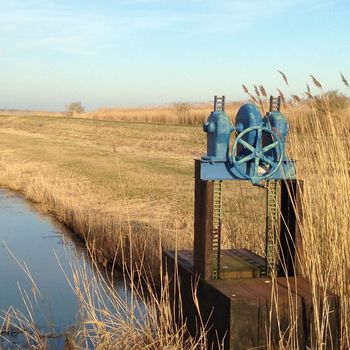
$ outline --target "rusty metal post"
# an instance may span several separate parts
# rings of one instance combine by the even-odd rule
[[[279,254],[280,266],[279,271],[282,276],[302,276],[301,266],[301,262],[303,258],[302,243],[302,238],[300,230],[300,225],[302,221],[302,204],[301,199],[303,188],[303,181],[299,180],[286,180],[281,182],[281,209],[280,242],[280,250]]]
[[[213,217],[214,181],[204,181],[200,179],[200,175],[201,161],[196,159],[195,162],[195,193],[194,206],[195,204],[194,213],[194,269],[196,273],[200,275],[203,279],[207,280],[211,278],[212,268],[211,263],[212,247]]]

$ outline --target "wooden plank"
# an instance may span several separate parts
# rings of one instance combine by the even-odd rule
[[[204,181],[200,179],[201,163],[199,159],[195,159],[195,200],[194,204],[195,208],[194,217],[194,269],[204,280],[211,278],[211,268],[212,270],[211,261],[211,239],[213,228],[213,204],[214,188],[213,181]]]
[[[219,349],[217,341],[224,342],[224,349],[229,349],[229,344],[230,306],[230,298],[225,296],[222,292],[214,287],[203,279],[199,279],[193,271],[193,265],[191,266],[186,258],[186,253],[181,258],[178,254],[178,267],[180,291],[180,298],[179,293],[171,303],[178,306],[172,310],[177,322],[181,322],[185,321],[190,332],[194,337],[199,331],[200,327],[206,324],[206,328],[208,333],[208,348]],[[165,252],[165,258],[168,266],[167,270],[174,272],[174,262],[175,252]],[[192,295],[193,290],[197,290],[197,297],[200,307],[200,317]],[[186,260],[186,265],[182,267],[181,262]],[[170,278],[170,283],[174,283],[174,278]],[[170,286],[170,290],[174,290],[174,286]],[[182,314],[180,308],[180,304],[182,309]],[[181,304],[179,301],[181,298]]]
[[[299,313],[303,320],[303,329],[301,330],[304,334],[303,339],[298,342],[306,348],[315,348],[315,338],[311,336],[316,334],[315,318],[322,318],[322,315],[326,307],[328,311],[327,317],[329,325],[325,331],[325,340],[327,349],[339,349],[340,338],[339,329],[340,331],[339,297],[330,290],[325,291],[318,287],[318,295],[316,295],[309,282],[304,278],[300,277],[291,277],[287,280],[286,278],[278,278],[278,284],[282,285],[289,289],[294,295],[297,295],[302,298],[302,304],[303,310]],[[327,307],[324,302],[324,297],[327,297]],[[315,301],[317,305],[318,310],[315,314]]]
[[[302,239],[300,230],[300,226],[302,222],[302,204],[301,199],[303,188],[303,182],[300,180],[286,180],[281,182],[281,212],[280,233],[280,237],[279,266],[280,275],[282,276],[286,275],[291,276],[298,275],[299,277],[302,273],[301,262],[303,258],[302,245]]]
[[[264,267],[264,259],[253,253],[247,250],[243,249],[227,249],[221,251],[220,279],[227,278],[247,278],[260,277],[260,273]],[[177,258],[185,265],[193,265],[194,255],[192,251],[188,250],[182,250],[177,253]]]
[[[262,336],[258,321],[260,309],[259,300],[255,299],[251,300],[237,300],[231,301],[231,307],[230,311],[231,315],[230,320],[230,350],[244,350],[252,348],[252,349],[266,344],[261,344],[261,336]]]
[[[254,268],[248,263],[242,259],[236,257],[232,251],[221,251],[221,258],[220,275],[220,279],[229,278],[250,278],[254,277]]]
[[[211,285],[215,288],[219,290],[222,294],[231,299],[236,300],[256,300],[256,295],[250,289],[245,287],[242,283],[242,279],[224,279],[220,280],[211,280],[206,282]]]
[[[181,251],[176,254],[172,252],[164,252],[169,261],[168,266],[174,266],[167,269],[174,273],[175,258],[177,258],[181,290],[180,288],[182,304],[176,303],[173,312],[177,315],[183,314],[192,335],[197,334],[200,324],[198,311],[192,297],[193,285],[198,281],[197,295],[201,316],[204,323],[208,320],[208,324],[211,328],[208,334],[209,344],[213,345],[213,349],[219,348],[216,343],[217,335],[225,344],[224,349],[242,350],[251,347],[257,347],[264,348],[268,342],[276,344],[280,341],[285,342],[290,348],[315,348],[314,340],[316,332],[314,322],[313,293],[310,283],[302,277],[277,277],[277,285],[272,287],[271,279],[263,278],[230,279],[208,280],[198,279],[193,269],[193,253],[189,251]],[[329,326],[326,330],[326,349],[339,349],[339,298],[328,290],[330,310],[329,319]],[[169,288],[176,301],[174,292],[180,293],[176,286]],[[174,279],[170,279],[170,284],[174,283]],[[321,311],[323,306],[320,298]],[[271,297],[272,289],[275,294]],[[179,316],[174,317],[180,321]]]
[[[303,290],[308,291],[312,295],[314,294],[311,288],[311,284],[310,283],[307,279],[302,277],[298,277],[297,280],[297,284],[298,288]],[[327,289],[326,292],[325,292],[327,296],[332,297],[336,297],[338,296],[329,289]],[[322,287],[320,290],[323,291]],[[319,286],[318,288],[320,288]]]
[[[239,335],[242,347],[233,347],[233,349],[245,349],[242,344],[247,344],[252,347],[259,347],[264,348],[269,343],[278,344],[280,337],[284,334],[288,337],[291,323],[289,315],[289,302],[287,290],[282,286],[277,286],[277,290],[274,289],[276,297],[272,298],[272,287],[271,280],[259,278],[261,279],[249,279],[239,280],[240,285],[254,294],[255,300],[247,302],[247,300],[242,301],[240,300],[236,301],[232,300],[231,311],[232,309],[231,319],[235,321],[231,326],[231,342],[234,343],[233,336]],[[298,308],[301,310],[301,298],[297,297],[299,304]],[[251,320],[246,320],[247,316]],[[271,283],[266,283],[267,280]]]
[[[228,249],[226,250],[222,250],[222,273],[220,273],[220,278],[236,278],[259,277],[265,266],[265,260],[257,255],[245,249]],[[236,268],[233,262],[242,264],[243,268],[240,270],[245,272],[238,275],[231,272],[236,271]],[[226,270],[224,269],[227,265]]]
[[[176,252],[174,251],[166,251],[165,254],[169,257],[175,261],[176,259],[180,265],[184,267],[190,271],[194,272],[193,257],[193,252],[189,250],[181,250]]]
[[[245,256],[247,260],[252,261],[254,261],[254,263],[261,266],[265,266],[265,258],[262,257],[247,249],[243,248],[235,250],[238,252],[236,253],[238,253]]]
[[[290,290],[290,292],[295,293],[303,297],[304,298],[312,298],[313,295],[310,284],[307,280],[301,277],[293,276],[292,276],[288,278],[284,277],[278,277],[277,280],[278,285],[282,286],[288,290]]]

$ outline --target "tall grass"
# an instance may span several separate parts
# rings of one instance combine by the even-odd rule
[[[174,313],[175,308],[174,304],[182,301],[176,299],[169,287],[171,278],[176,285],[178,281],[178,275],[170,276],[162,270],[162,265],[159,266],[160,284],[155,285],[155,281],[144,273],[142,267],[135,268],[133,264],[129,265],[123,264],[123,274],[117,273],[111,268],[106,269],[94,259],[95,253],[89,250],[91,260],[78,261],[74,254],[68,257],[71,271],[64,271],[59,260],[57,261],[66,277],[67,285],[75,294],[78,301],[77,321],[74,327],[70,331],[59,334],[53,334],[43,333],[36,325],[32,305],[36,300],[36,295],[30,296],[27,291],[20,289],[26,311],[21,312],[11,307],[2,319],[0,325],[1,337],[10,345],[16,345],[16,336],[20,334],[23,340],[19,346],[24,349],[38,349],[43,350],[50,349],[50,338],[65,337],[65,350],[91,349],[101,350],[114,349],[185,350],[207,349],[206,329],[204,323],[199,327],[197,336],[192,338],[187,329],[186,322],[182,319],[180,310],[178,315]],[[120,278],[124,284],[124,293],[120,288],[116,289],[115,284]],[[162,255],[162,246],[160,240],[156,254]],[[194,303],[199,304],[195,293],[193,297]],[[32,280],[30,272],[26,270],[28,277]]]
[[[179,103],[175,103],[175,104],[163,107],[144,108],[134,109],[129,109],[105,108],[99,109],[93,112],[89,112],[75,115],[77,117],[90,119],[114,121],[122,121],[144,123],[169,124],[176,125],[193,125],[197,126],[202,124],[208,117],[208,111],[213,108],[211,104],[201,104]],[[235,114],[239,107],[239,103],[230,103],[226,105],[226,111],[231,114]]]
[[[297,161],[298,178],[304,180],[303,213],[302,233],[305,258],[303,268],[305,275],[311,282],[315,297],[313,301],[315,333],[314,348],[324,349],[328,326],[327,295],[317,294],[329,288],[340,296],[341,323],[341,349],[350,348],[350,240],[349,236],[350,222],[350,177],[348,156],[350,149],[348,134],[350,127],[350,109],[334,110],[331,106],[332,101],[325,99],[324,106],[330,107],[321,113],[309,87],[306,100],[296,96],[284,106],[282,111],[286,115],[291,127],[288,142],[288,154]],[[176,194],[183,185],[186,193],[192,190],[190,175],[183,176],[184,182],[177,182],[177,191],[168,190],[174,187],[174,177],[164,177],[162,171],[168,171],[160,166],[151,176],[145,164],[136,169],[147,174],[144,184],[155,176],[159,178],[158,184],[160,188],[168,181],[167,189],[157,199],[164,195],[168,196],[159,208],[161,212],[160,218],[167,218],[162,225],[155,225],[154,212],[139,197],[137,202],[129,199],[135,179],[142,181],[132,169],[126,167],[128,176],[124,178],[124,190],[119,192],[121,204],[107,211],[98,195],[90,196],[94,188],[90,182],[93,177],[87,178],[85,183],[73,172],[68,172],[57,163],[46,163],[39,178],[32,161],[22,163],[13,155],[17,152],[14,146],[2,154],[1,184],[25,192],[28,197],[40,203],[60,220],[84,237],[94,257],[105,265],[109,262],[123,263],[148,276],[160,276],[159,263],[159,241],[161,235],[163,247],[174,247],[177,241],[188,247],[192,240],[192,215],[190,211],[192,196],[183,195],[183,202]],[[164,299],[151,296],[151,305],[147,311],[153,317],[140,323],[133,318],[119,327],[124,321],[115,317],[115,309],[105,311],[103,305],[88,304],[87,300],[93,300],[89,293],[98,292],[102,281],[97,280],[92,283],[93,289],[79,291],[79,297],[86,295],[81,301],[86,314],[93,320],[79,336],[103,343],[112,348],[117,340],[113,335],[121,326],[122,338],[129,339],[126,348],[131,344],[154,345],[159,347],[194,346],[194,343],[186,343],[183,329],[173,328],[168,306],[163,303]],[[237,206],[231,205],[234,212],[228,215],[223,239],[226,247],[236,247],[241,244],[261,253],[261,232],[255,219],[249,222],[256,233],[246,237],[246,226],[238,222],[237,217],[244,211],[254,211],[253,207],[241,205],[237,211]],[[172,110],[167,121],[162,109],[157,109],[145,116],[144,111],[121,113],[114,117],[106,115],[101,118],[116,120],[178,124],[183,123]],[[204,154],[204,142],[196,145],[197,136],[192,140],[183,134],[176,140],[172,140],[172,147],[176,147],[176,142],[184,144],[176,150],[181,154],[185,152],[199,156],[199,147]],[[263,205],[262,197],[240,187],[241,194],[252,203],[258,203],[255,213],[260,218]],[[267,109],[267,94],[263,86],[257,86],[256,90],[260,95],[257,103]],[[155,140],[141,140],[133,135],[131,147],[146,147]],[[170,193],[184,210],[176,211],[164,204],[172,201]],[[298,344],[290,339],[279,346],[290,349],[298,348]],[[158,157],[163,166],[166,158],[153,151],[151,157]],[[238,203],[237,187],[230,198],[234,204]],[[137,221],[132,211],[150,220]],[[198,124],[202,121],[203,115],[188,124]],[[180,132],[193,134],[198,131],[194,128]],[[150,190],[149,195],[157,191],[157,181]],[[30,130],[25,132],[39,133],[36,125],[34,131]],[[87,119],[100,117],[86,114]],[[180,155],[175,161],[182,165]],[[96,134],[99,127],[92,124]],[[120,220],[123,214],[127,220]],[[39,161],[36,166],[43,166]],[[93,143],[91,137],[87,141]]]
[[[342,332],[342,348],[349,348],[349,336],[350,270],[350,242],[349,238],[350,218],[349,214],[350,204],[350,165],[348,156],[350,149],[349,139],[343,131],[348,121],[344,120],[340,123],[329,112],[320,124],[319,114],[314,113],[302,124],[303,134],[291,134],[291,151],[295,158],[300,159],[298,164],[299,176],[304,179],[304,198],[303,202],[304,214],[302,229],[304,243],[305,265],[305,274],[311,282],[316,295],[317,288],[330,289],[340,296],[340,303]],[[321,340],[324,333],[322,327],[327,327],[327,316],[322,314],[324,322],[318,322],[317,333]],[[315,299],[315,311],[320,308]]]

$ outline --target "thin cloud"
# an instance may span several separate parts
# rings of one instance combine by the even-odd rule
[[[54,25],[65,24],[74,25],[86,22],[90,24],[97,22],[104,22],[104,25],[119,28],[120,23],[125,25],[125,30],[141,27],[152,29],[168,27],[174,24],[183,23],[202,27],[216,31],[218,27],[228,29],[237,25],[245,25],[263,17],[269,18],[303,4],[304,11],[307,7],[324,6],[332,0],[268,0],[263,2],[259,0],[235,0],[223,0],[219,1],[209,0],[118,0],[108,8],[102,2],[94,1],[88,2],[91,6],[82,6],[77,12],[72,10],[70,2],[63,1],[59,3],[54,1],[48,2],[31,0],[25,1],[11,0],[12,6],[5,6],[10,2],[0,1],[2,9],[0,16],[1,23],[8,25],[24,26],[37,25]]]
[[[1,13],[0,18],[2,25],[1,41],[12,42],[19,47],[45,47],[77,54],[92,54],[100,45],[113,46],[121,46],[131,39],[137,41],[149,32],[170,30],[174,33],[186,34],[189,38],[219,33],[224,33],[229,35],[253,25],[258,21],[270,19],[287,12],[302,5],[304,11],[320,6],[328,6],[333,0],[268,0],[263,2],[259,0],[223,0],[219,1],[209,0],[122,0],[106,3],[95,0],[85,1],[79,9],[77,3],[65,1],[51,1],[29,0],[25,1],[13,0],[9,1],[0,0]]]
[[[0,15],[0,20],[3,29],[0,35],[0,40],[3,46],[10,47],[14,50],[20,50],[49,49],[58,52],[62,52],[74,55],[93,55],[105,38],[109,35],[112,30],[101,16],[90,13],[86,13],[78,16],[68,12],[61,11],[57,13],[49,11],[45,8],[38,9],[37,11],[27,10],[20,7],[15,12],[13,8],[6,7],[6,11],[2,11]]]

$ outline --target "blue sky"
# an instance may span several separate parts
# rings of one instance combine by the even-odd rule
[[[350,2],[345,0],[161,0],[45,0],[0,0],[0,68],[0,108],[22,108],[48,110],[63,110],[69,102],[80,101],[90,110],[102,107],[123,107],[150,106],[182,101],[194,102],[211,100],[214,94],[225,94],[229,101],[245,98],[241,85],[263,84],[270,93],[275,94],[278,87],[287,94],[301,94],[305,89],[305,84],[310,81],[309,74],[314,74],[324,86],[325,90],[338,89],[350,95],[340,81],[340,70],[350,81]],[[289,78],[289,88],[285,85],[276,69],[283,71]]]

